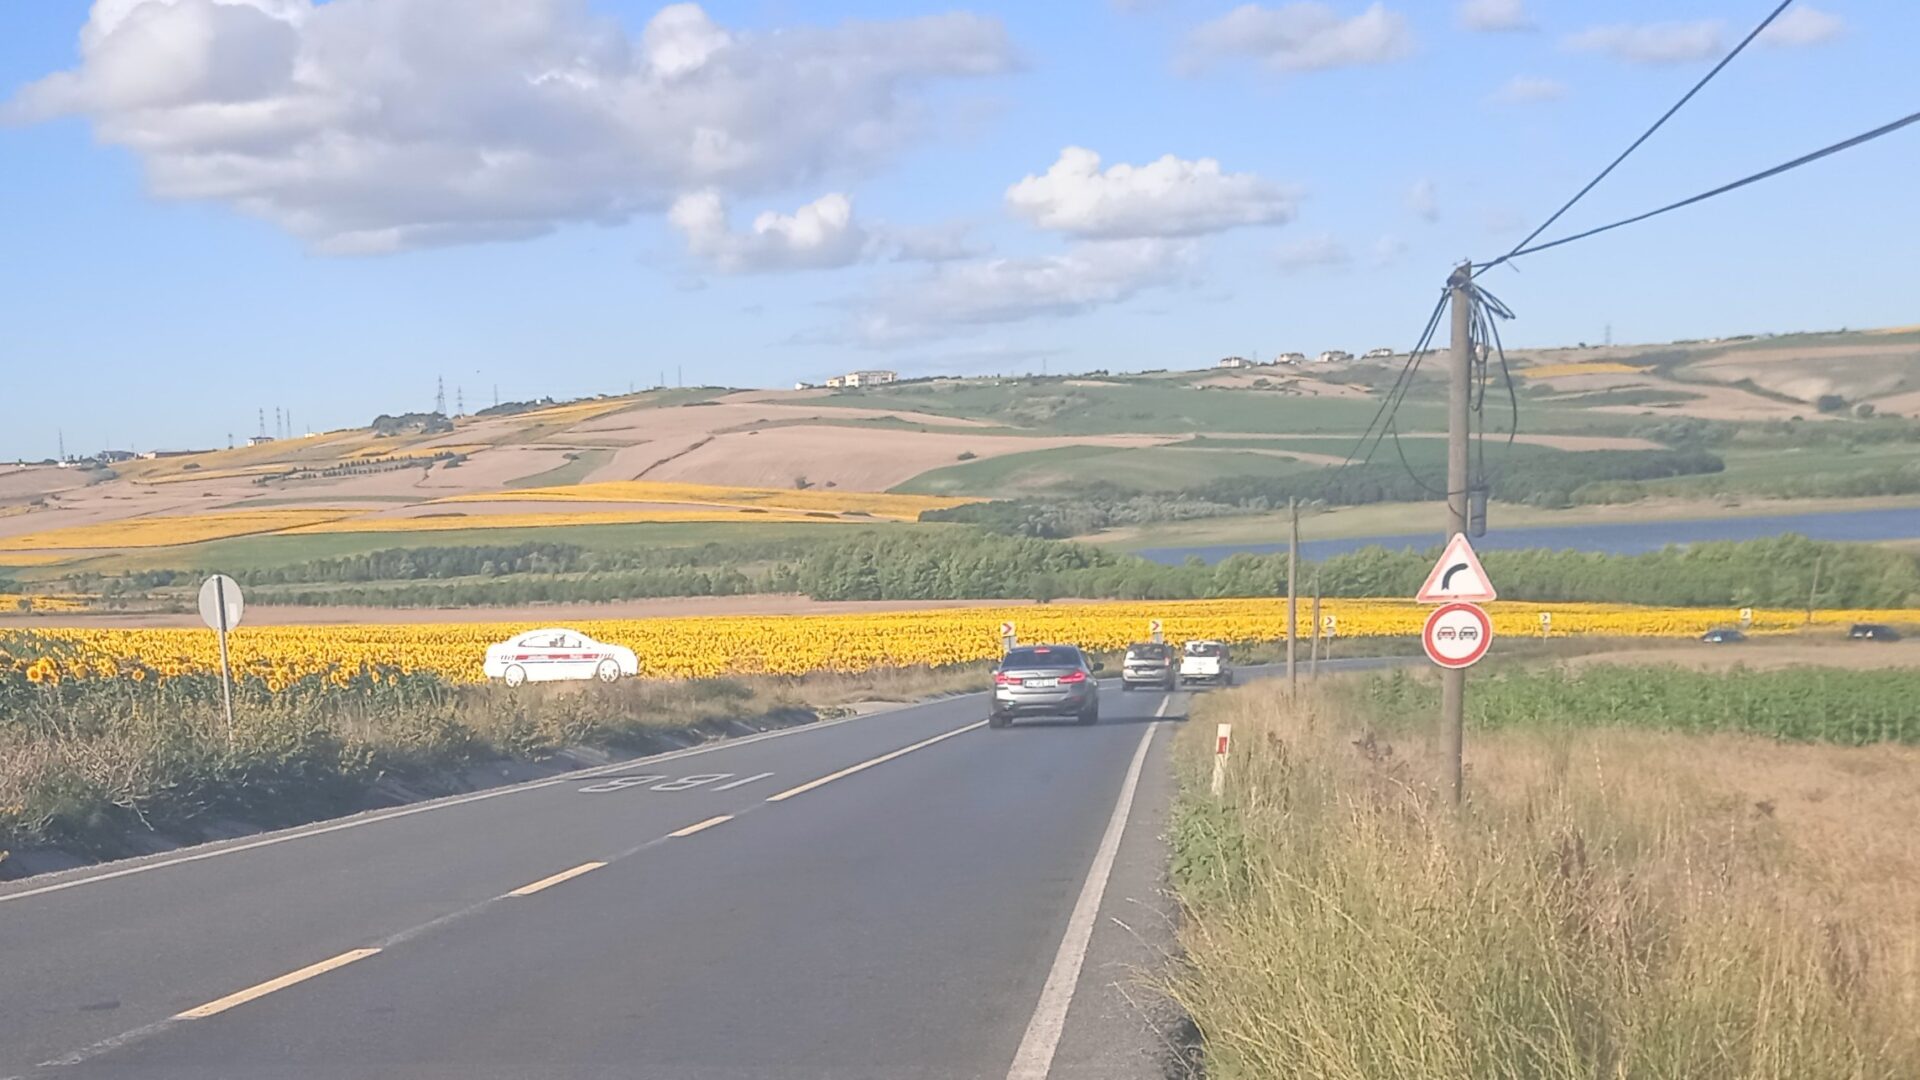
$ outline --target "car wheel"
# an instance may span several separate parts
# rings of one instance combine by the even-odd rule
[[[619,664],[613,660],[603,660],[596,669],[596,676],[602,683],[615,683],[621,678],[622,674]]]
[[[1223,684],[1227,686],[1232,686],[1234,683],[1233,673],[1229,672],[1223,676]]]
[[[1010,726],[1011,720],[1009,716],[994,714],[990,714],[987,719],[988,727],[994,729],[1003,729]]]
[[[1097,705],[1084,710],[1077,715],[1076,719],[1079,724],[1086,725],[1097,723],[1099,716],[1099,711]]]
[[[508,665],[504,672],[504,679],[508,687],[517,687],[523,684],[527,677],[525,669],[519,664]]]

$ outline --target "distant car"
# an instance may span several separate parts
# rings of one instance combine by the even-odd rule
[[[1209,683],[1232,685],[1234,678],[1229,649],[1223,642],[1206,640],[1185,642],[1178,672],[1180,684]]]
[[[1884,641],[1899,641],[1902,635],[1892,627],[1882,624],[1863,623],[1851,625],[1847,636],[1851,640]]]
[[[1177,675],[1171,646],[1156,641],[1131,644],[1126,651],[1121,676],[1123,690],[1132,690],[1139,686],[1157,687],[1170,691],[1176,687]]]
[[[1700,639],[1702,642],[1712,644],[1730,644],[1743,642],[1747,640],[1746,636],[1741,630],[1726,628],[1718,628],[1707,631]]]
[[[608,684],[639,673],[638,659],[632,649],[598,642],[576,631],[562,628],[547,628],[520,634],[487,650],[483,667],[485,677],[502,679],[511,687],[527,682],[597,679]]]
[[[1390,358],[1394,355],[1394,350],[1386,347],[1382,347],[1369,350],[1363,355],[1363,359],[1373,359]]]
[[[1007,728],[1017,716],[1073,716],[1082,724],[1096,723],[1099,715],[1098,685],[1094,675],[1103,665],[1090,660],[1079,648],[1069,645],[1040,645],[1011,648],[1002,658],[993,675],[994,685],[988,720],[990,728]]]

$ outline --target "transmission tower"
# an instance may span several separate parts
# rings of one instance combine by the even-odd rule
[[[464,415],[464,403],[463,388],[457,385],[456,391],[455,415]]]
[[[258,435],[264,439],[266,436],[266,429],[264,415],[264,409],[262,408],[257,411],[258,431]]]
[[[436,386],[435,412],[441,415],[446,415],[446,408],[443,377],[436,377]]]

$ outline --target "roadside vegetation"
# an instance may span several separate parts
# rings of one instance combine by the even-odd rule
[[[1207,1074],[1217,1080],[1277,1077],[1589,1080],[1593,1077],[1786,1080],[1814,1077],[1885,1078],[1920,1076],[1920,1034],[1910,1021],[1920,1003],[1920,852],[1910,826],[1920,802],[1920,749],[1870,742],[1873,733],[1828,717],[1821,698],[1862,674],[1805,670],[1757,680],[1749,674],[1592,668],[1549,690],[1547,676],[1517,671],[1473,682],[1467,805],[1457,813],[1433,786],[1439,765],[1427,736],[1432,692],[1419,677],[1329,678],[1289,705],[1280,686],[1259,684],[1202,699],[1182,737],[1172,869],[1184,906],[1184,959],[1169,988],[1200,1030]],[[1920,672],[1848,688],[1837,713],[1869,701],[1897,720],[1920,686]],[[1207,793],[1214,723],[1233,724],[1233,754],[1222,799]],[[1614,710],[1578,706],[1582,695],[1613,700]],[[1807,742],[1729,733],[1745,728]]]
[[[134,852],[128,838],[152,831],[192,840],[228,821],[280,827],[380,804],[377,784],[391,780],[423,794],[464,789],[462,770],[505,760],[542,761],[575,746],[629,755],[663,749],[746,729],[812,722],[860,701],[905,701],[978,686],[979,665],[877,669],[862,673],[531,685],[459,684],[433,672],[365,664],[288,679],[242,673],[235,681],[233,738],[228,741],[217,674],[67,680],[28,669],[0,671],[0,879],[6,876],[4,853],[10,846],[55,845],[104,857]]]
[[[606,550],[546,541],[505,545],[395,548],[233,571],[255,604],[450,607],[558,602],[604,602],[637,598],[801,594],[816,600],[1095,599],[1202,599],[1285,595],[1286,556],[1239,554],[1214,564],[1165,565],[1098,546],[952,529],[930,531],[848,530],[809,543],[797,537],[677,547]],[[1892,608],[1920,606],[1920,557],[1893,548],[1781,538],[1702,544],[1633,556],[1541,550],[1487,552],[1483,558],[1507,599],[1549,602],[1614,602],[1679,606]],[[1404,597],[1416,592],[1437,553],[1371,548],[1303,565],[1301,591],[1317,580],[1325,597]],[[187,610],[208,568],[47,577],[39,587],[48,594],[97,597],[102,607]]]

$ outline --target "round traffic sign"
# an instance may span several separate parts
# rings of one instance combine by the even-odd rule
[[[224,632],[232,629],[240,624],[244,609],[242,593],[238,583],[226,575],[217,574],[207,578],[201,587],[198,596],[198,610],[203,621],[209,628]]]
[[[1422,634],[1423,645],[1428,656],[1437,665],[1447,668],[1465,668],[1475,663],[1486,654],[1493,635],[1491,621],[1484,610],[1471,603],[1457,602],[1444,605],[1434,610],[1427,619]]]

